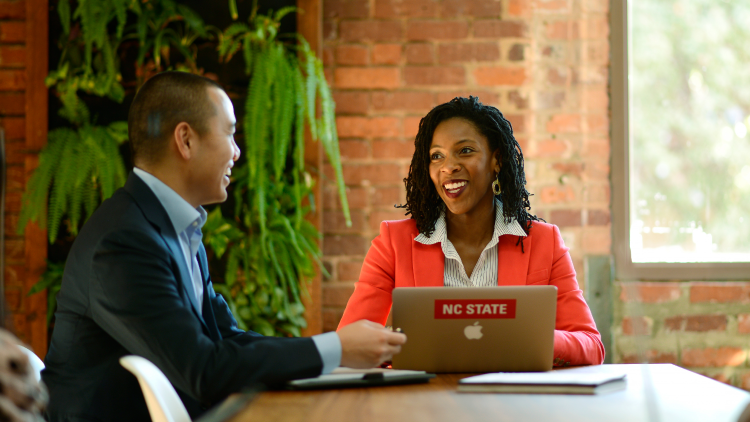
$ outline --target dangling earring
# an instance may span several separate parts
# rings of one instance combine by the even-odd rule
[[[502,191],[501,188],[501,187],[497,179],[497,178],[492,182],[492,186],[493,194],[496,196],[500,195]]]

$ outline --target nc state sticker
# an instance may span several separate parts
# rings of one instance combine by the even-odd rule
[[[435,301],[434,310],[434,319],[515,319],[516,315],[516,299],[440,299]]]

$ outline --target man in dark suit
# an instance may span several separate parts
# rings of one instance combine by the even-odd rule
[[[166,72],[153,77],[140,89],[129,111],[128,129],[136,167],[124,186],[99,207],[82,229],[69,254],[58,299],[55,327],[42,378],[50,390],[49,420],[54,421],[120,421],[149,420],[147,408],[136,378],[119,366],[119,357],[130,354],[142,355],[160,368],[178,391],[192,418],[233,392],[259,382],[272,387],[291,379],[317,376],[338,366],[373,367],[397,354],[406,338],[367,320],[352,324],[352,329],[306,338],[272,338],[239,329],[223,298],[213,292],[200,230],[207,216],[201,205],[225,201],[231,170],[240,153],[233,137],[236,124],[232,103],[219,85],[205,78],[180,72]]]

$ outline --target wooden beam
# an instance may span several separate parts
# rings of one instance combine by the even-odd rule
[[[322,57],[322,0],[297,0],[298,11],[297,16],[297,32],[305,38],[318,57]],[[323,223],[322,179],[320,175],[323,170],[323,151],[321,142],[314,142],[309,134],[305,139],[305,161],[307,165],[318,170],[317,174],[313,172],[314,184],[313,192],[315,199],[315,206],[316,212],[307,218],[322,233]],[[319,270],[311,282],[309,289],[310,296],[303,300],[306,309],[305,314],[308,326],[302,333],[306,336],[322,333],[322,297],[321,274]],[[322,250],[322,241],[319,243]]]
[[[48,0],[26,0],[26,70],[25,115],[26,131],[25,144],[27,150],[38,151],[46,145],[48,128],[48,94],[44,81],[48,72]],[[47,248],[47,233],[32,223],[26,226],[24,238],[24,250],[27,270],[24,288],[27,292],[39,279],[46,268]],[[27,327],[26,336],[34,352],[42,358],[46,355],[48,344],[48,330],[46,321],[47,303],[46,294],[42,293],[25,298]],[[32,153],[25,157],[24,168],[27,179],[38,165],[38,153]]]

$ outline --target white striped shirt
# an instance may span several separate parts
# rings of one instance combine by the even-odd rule
[[[467,276],[465,268],[457,251],[447,236],[447,228],[444,211],[435,223],[435,229],[430,238],[421,233],[413,240],[426,245],[440,243],[445,257],[444,272],[444,287],[488,287],[497,286],[498,266],[498,245],[499,237],[506,234],[525,237],[526,235],[519,223],[513,218],[509,224],[505,223],[502,212],[502,203],[495,198],[495,220],[493,236],[482,252],[472,272],[471,277]]]

